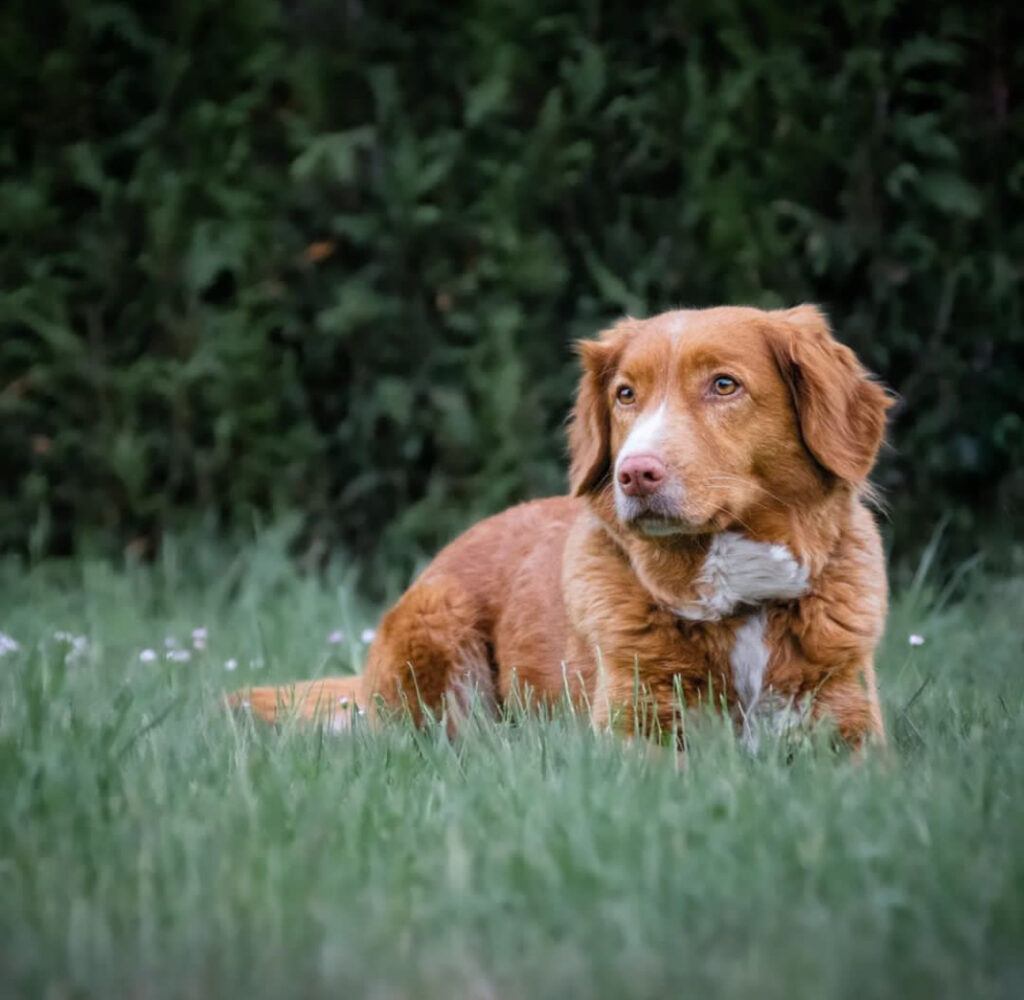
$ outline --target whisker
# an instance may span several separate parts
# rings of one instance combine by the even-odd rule
[[[746,485],[748,481],[736,476],[722,475],[717,475],[709,478],[708,483],[713,486],[720,487],[730,483],[738,483]],[[769,497],[781,504],[785,505],[787,502],[777,494],[766,488],[762,485],[758,483],[758,488]]]
[[[771,508],[768,503],[763,500],[750,500],[750,506],[761,509],[770,510]],[[709,484],[714,488],[720,488],[713,484]]]
[[[724,507],[720,505],[715,505],[715,512],[720,512],[726,514],[745,528],[749,532],[753,533],[753,529],[750,525],[737,515],[728,510]]]

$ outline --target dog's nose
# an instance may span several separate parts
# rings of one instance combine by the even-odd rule
[[[617,479],[623,493],[628,496],[640,497],[654,494],[666,479],[667,471],[662,461],[651,455],[635,455],[624,460],[619,466],[617,473]]]

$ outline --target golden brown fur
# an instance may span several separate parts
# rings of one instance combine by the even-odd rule
[[[567,693],[588,707],[597,724],[618,720],[629,731],[638,684],[651,700],[653,719],[672,727],[679,692],[692,705],[714,690],[745,728],[747,715],[800,706],[815,717],[827,715],[850,743],[883,734],[872,655],[883,628],[888,597],[878,529],[864,502],[866,480],[883,437],[887,397],[847,348],[835,341],[818,309],[805,306],[778,312],[728,308],[667,313],[644,321],[625,319],[597,340],[579,344],[583,372],[570,431],[572,496],[525,503],[479,523],[443,550],[382,621],[363,676],[237,693],[259,716],[274,719],[283,706],[309,717],[334,718],[341,697],[355,702],[378,718],[381,707],[406,706],[418,721],[425,707],[455,723],[472,695],[499,705],[518,684],[547,699]],[[628,460],[652,463],[664,479],[650,495],[631,496]]]

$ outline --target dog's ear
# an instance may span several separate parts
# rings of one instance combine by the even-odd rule
[[[570,491],[573,496],[580,496],[598,491],[610,473],[611,457],[608,385],[616,367],[624,331],[622,323],[603,334],[600,340],[579,340],[575,346],[581,361],[582,373],[568,431],[570,459]]]
[[[772,330],[769,338],[776,363],[791,391],[802,437],[807,448],[820,465],[843,480],[858,484],[865,480],[873,466],[885,432],[886,412],[893,403],[885,389],[871,378],[852,350],[835,340],[825,316],[816,306],[804,305],[774,314]]]

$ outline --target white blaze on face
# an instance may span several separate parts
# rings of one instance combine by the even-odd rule
[[[653,412],[640,416],[631,429],[617,457],[615,467],[616,476],[615,481],[618,490],[618,472],[624,460],[637,455],[652,454],[659,458],[658,451],[662,442],[665,429],[667,413],[667,401],[662,401],[659,407]]]
[[[669,325],[669,330],[674,336],[678,336],[685,332],[689,325],[690,315],[688,310],[681,310],[674,313],[671,317]]]

